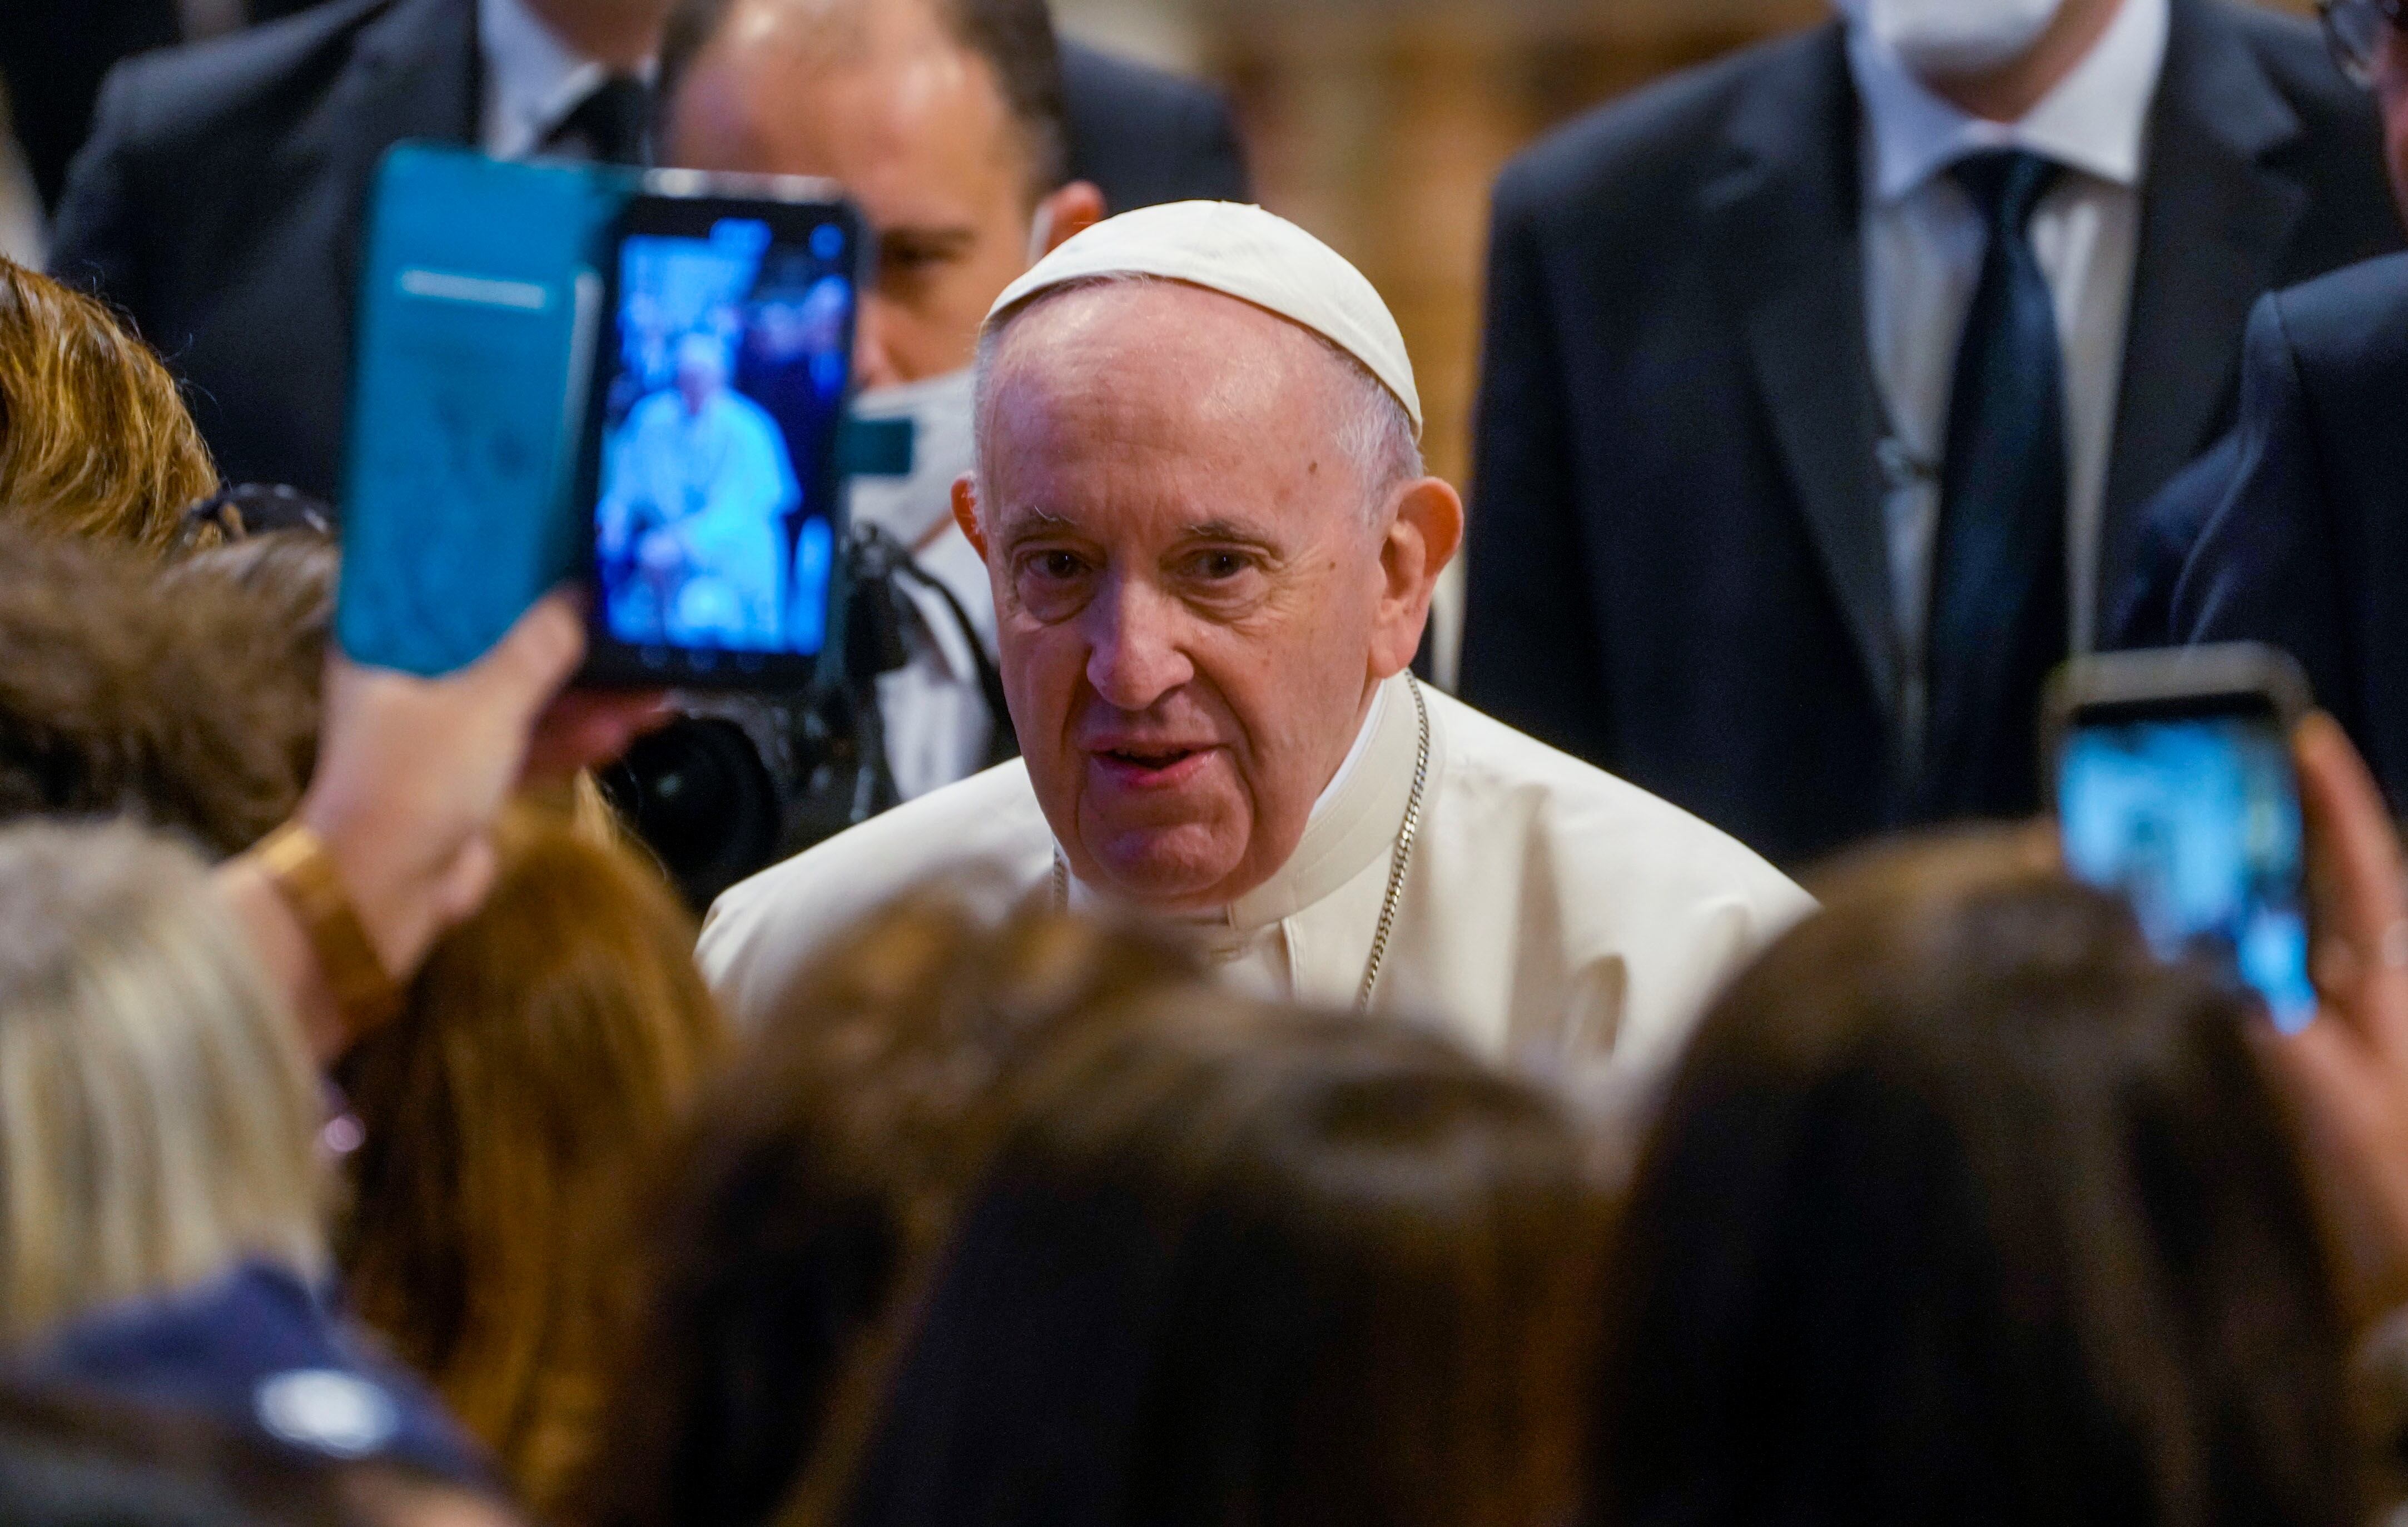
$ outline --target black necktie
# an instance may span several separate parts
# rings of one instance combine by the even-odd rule
[[[598,162],[642,165],[649,161],[649,132],[652,105],[651,91],[641,80],[624,76],[612,76],[596,87],[560,123],[545,140],[545,147],[554,150],[580,144]]]
[[[1913,816],[1921,821],[2022,816],[2039,806],[2036,711],[2045,677],[2066,653],[2068,635],[2066,543],[2067,478],[2061,351],[2052,294],[2027,234],[2033,210],[2059,173],[2059,166],[2026,152],[1992,151],[1962,161],[1952,172],[1985,221],[1989,241],[1958,354],[1950,410],[1926,649],[1928,724]]]

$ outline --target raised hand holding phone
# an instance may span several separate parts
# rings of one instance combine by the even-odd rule
[[[2408,893],[2401,846],[2380,790],[2338,723],[2320,714],[2300,724],[2294,752],[2308,830],[2320,1020],[2294,1035],[2265,1035],[2264,1055],[2289,1086],[2347,1305],[2363,1325],[2408,1306]]]

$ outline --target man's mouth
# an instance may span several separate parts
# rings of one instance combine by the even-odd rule
[[[1212,749],[1207,747],[1190,747],[1169,744],[1135,744],[1094,750],[1090,755],[1111,780],[1126,788],[1166,788],[1183,783],[1198,770]]]

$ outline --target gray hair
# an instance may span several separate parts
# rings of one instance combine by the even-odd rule
[[[1383,517],[1397,489],[1426,475],[1425,461],[1412,419],[1403,403],[1361,361],[1326,337],[1298,325],[1336,364],[1344,377],[1345,394],[1337,402],[1340,421],[1335,444],[1355,469],[1364,489],[1363,515],[1373,529],[1382,528]],[[1069,293],[1111,286],[1182,284],[1151,274],[1090,276],[1042,291],[990,323],[981,336],[977,353],[974,401],[979,476],[982,483],[986,474],[985,423],[993,395],[996,362],[1009,331],[1030,312]]]

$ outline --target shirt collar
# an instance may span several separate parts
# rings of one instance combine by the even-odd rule
[[[1864,106],[1874,195],[1884,204],[1901,201],[1961,159],[1988,149],[2022,149],[2113,185],[2137,190],[2143,178],[2147,119],[2163,64],[2170,27],[2169,0],[2123,0],[2114,20],[2083,61],[2019,122],[1997,123],[1971,115],[1934,93],[1858,21],[1848,24],[1850,70]]]
[[[1418,749],[1419,718],[1399,676],[1387,680],[1377,692],[1352,750],[1312,810],[1304,835],[1287,863],[1264,884],[1220,911],[1175,920],[1180,923],[1247,935],[1291,917],[1332,894],[1393,849],[1411,793]],[[1071,908],[1083,910],[1109,903],[1110,898],[1072,877],[1068,893]]]
[[[538,150],[572,111],[610,76],[606,65],[577,54],[520,0],[477,0],[479,40],[484,69],[484,147],[496,157],[509,159],[525,157]],[[650,78],[652,64],[638,72]]]

